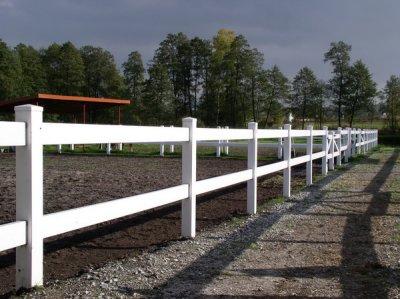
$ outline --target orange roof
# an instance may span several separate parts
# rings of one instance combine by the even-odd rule
[[[77,96],[71,96],[39,93],[32,97],[27,97],[6,101],[0,102],[0,112],[13,112],[15,106],[27,104],[31,104],[43,106],[45,112],[54,113],[61,113],[59,114],[81,112],[84,105],[87,111],[113,107],[114,106],[129,105],[132,101],[125,99],[100,98]]]

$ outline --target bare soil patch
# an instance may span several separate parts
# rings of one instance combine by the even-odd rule
[[[44,162],[44,212],[49,213],[124,197],[178,185],[181,177],[181,160],[177,158],[146,158],[91,156],[63,156],[46,156]],[[91,269],[100,267],[111,261],[136,256],[146,249],[156,246],[165,246],[169,242],[180,239],[180,205],[172,205],[144,213],[112,221],[47,239],[45,243],[45,282],[52,282],[79,275]],[[198,198],[197,219],[197,227],[199,231],[215,226],[228,219],[245,213],[246,205],[246,189],[244,183],[220,191],[207,194]],[[3,154],[0,158],[0,224],[15,221],[15,159],[13,155]],[[243,160],[209,158],[198,160],[198,180],[246,169],[247,161]],[[14,250],[0,253],[0,294],[5,295],[14,289],[15,261]],[[281,195],[282,189],[282,175],[263,177],[258,188],[259,201],[264,202]],[[298,168],[294,173],[294,186],[303,186],[305,181],[302,168]]]

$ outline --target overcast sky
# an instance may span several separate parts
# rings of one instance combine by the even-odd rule
[[[382,86],[391,74],[400,75],[400,0],[318,0],[232,1],[208,1],[136,0],[0,0],[0,38],[13,47],[20,42],[30,44],[38,48],[47,46],[53,42],[63,42],[69,40],[79,46],[86,44],[104,47],[113,53],[119,66],[131,51],[138,50],[146,62],[150,59],[161,40],[169,33],[184,32],[190,37],[197,36],[210,39],[220,28],[227,28],[245,36],[251,45],[264,53],[267,67],[276,63],[291,78],[301,66],[309,66],[323,79],[329,78],[330,66],[323,63],[323,54],[328,48],[331,41],[343,40],[353,46],[352,54],[353,60],[360,58],[365,61],[370,68],[376,81]]]

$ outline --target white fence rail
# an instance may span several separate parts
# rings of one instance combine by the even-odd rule
[[[110,125],[89,125],[42,123],[43,108],[37,106],[23,105],[15,108],[17,122],[0,122],[0,146],[16,146],[16,222],[0,225],[0,251],[16,248],[16,286],[29,288],[43,283],[43,240],[49,237],[175,202],[182,202],[182,236],[195,238],[196,222],[196,196],[208,192],[243,182],[247,182],[247,213],[252,214],[257,213],[257,177],[283,170],[284,176],[283,195],[289,198],[291,189],[291,167],[306,163],[307,185],[312,185],[312,160],[322,159],[322,173],[326,174],[328,169],[333,169],[335,164],[341,163],[357,153],[364,153],[377,145],[378,130],[340,129],[336,132],[325,130],[314,130],[311,126],[304,130],[292,130],[290,124],[279,130],[257,129],[257,123],[249,123],[248,129],[213,129],[196,127],[196,119],[184,118],[182,127],[149,127]],[[78,208],[44,215],[43,210],[43,146],[50,144],[90,144],[92,143],[139,143],[180,144],[182,148],[182,184],[174,187]],[[198,145],[211,145],[228,151],[227,146],[247,147],[249,169],[220,176],[197,181],[196,176],[196,153]],[[269,147],[276,148],[282,161],[262,166],[257,166],[257,150],[261,147]],[[306,155],[292,158],[292,149],[298,146],[306,149]],[[299,137],[306,137],[307,143],[298,145],[291,141]],[[277,143],[259,143],[260,138],[267,139],[278,139]],[[314,137],[322,139],[322,144],[314,144]],[[239,140],[242,142],[232,142],[227,140]]]

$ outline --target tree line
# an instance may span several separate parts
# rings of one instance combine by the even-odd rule
[[[20,44],[12,49],[0,39],[0,100],[10,99],[42,92],[71,95],[124,98],[132,99],[132,104],[123,111],[123,121],[128,124],[179,125],[182,117],[190,116],[198,118],[200,125],[242,127],[249,121],[258,121],[260,127],[268,128],[283,122],[290,111],[294,116],[296,124],[304,128],[307,123],[314,123],[320,126],[327,120],[337,120],[338,126],[353,125],[356,119],[371,120],[384,113],[389,127],[396,131],[400,112],[400,77],[391,76],[382,92],[378,91],[369,68],[362,60],[351,61],[351,46],[342,41],[331,43],[322,60],[332,66],[332,78],[326,82],[318,78],[312,70],[306,66],[300,69],[291,81],[285,76],[277,65],[265,69],[264,56],[259,50],[250,46],[245,37],[227,29],[220,29],[212,39],[190,38],[183,33],[168,34],[156,50],[152,59],[145,67],[139,52],[133,51],[119,70],[111,53],[105,49],[88,45],[78,48],[71,42],[56,44],[38,50],[28,45]],[[111,118],[111,113],[100,115],[105,122]]]

